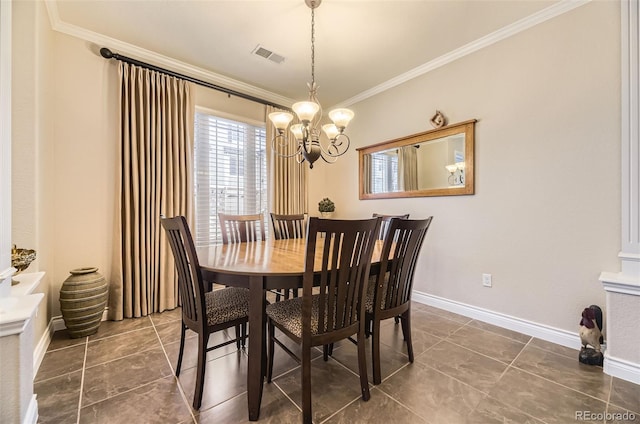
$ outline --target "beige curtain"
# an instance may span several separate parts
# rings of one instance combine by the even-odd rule
[[[403,191],[418,190],[417,156],[416,148],[413,146],[405,146],[398,149],[398,156],[399,189]]]
[[[308,212],[307,174],[309,166],[305,163],[298,163],[295,156],[290,158],[284,158],[277,155],[273,148],[272,143],[276,133],[276,129],[268,118],[269,113],[281,110],[271,106],[266,106],[267,163],[269,178],[269,211],[278,214],[299,214]],[[292,142],[286,154],[291,154],[295,152],[296,147]],[[288,131],[287,137],[292,137]]]
[[[193,222],[192,156],[193,152],[194,107],[189,83],[163,74],[120,62],[119,67],[121,112],[120,117],[119,169],[116,205],[116,227],[114,237],[114,261],[110,286],[109,319],[117,319],[146,316],[151,313],[175,308],[179,302],[176,275],[170,249],[160,224],[160,216],[185,215],[189,222]]]
[[[372,167],[371,154],[362,155],[363,161],[362,177],[363,191],[366,195],[372,193]]]

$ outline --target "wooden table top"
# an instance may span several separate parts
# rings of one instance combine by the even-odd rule
[[[248,275],[292,276],[304,274],[304,265],[306,245],[306,239],[293,239],[275,240],[271,239],[266,241],[206,246],[197,249],[200,266],[211,271],[229,274]],[[372,263],[379,263],[382,246],[382,240],[377,240],[372,257]],[[317,241],[316,257],[320,258],[322,254],[321,244],[325,242],[320,237]],[[320,267],[319,261],[315,261]]]

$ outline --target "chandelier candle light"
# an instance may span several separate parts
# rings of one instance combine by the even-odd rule
[[[305,0],[306,5],[311,9],[311,83],[308,83],[309,91],[309,101],[304,101],[293,104],[292,108],[301,123],[292,125],[290,129],[297,143],[297,147],[293,153],[286,149],[289,143],[285,134],[290,123],[293,119],[293,114],[286,112],[274,112],[269,114],[269,118],[278,132],[272,140],[272,148],[280,157],[291,157],[295,156],[298,162],[309,161],[309,167],[313,169],[313,164],[319,157],[328,163],[332,163],[347,151],[350,145],[350,138],[343,132],[354,115],[351,110],[342,108],[336,109],[329,112],[329,117],[334,123],[322,125],[322,129],[330,141],[326,149],[320,142],[320,132],[318,128],[322,115],[322,109],[316,94],[318,86],[315,81],[315,9],[320,5],[322,0]]]

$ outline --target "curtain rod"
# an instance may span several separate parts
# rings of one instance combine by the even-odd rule
[[[290,108],[259,98],[239,92],[188,76],[133,59],[113,52],[109,49],[104,47],[100,49],[100,55],[106,59],[116,59],[131,64],[155,71],[184,80],[231,95],[262,104],[287,110],[291,110]]]

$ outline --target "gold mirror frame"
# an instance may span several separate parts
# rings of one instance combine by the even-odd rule
[[[475,135],[475,125],[476,119],[459,123],[388,141],[357,149],[359,153],[359,196],[360,200],[376,199],[418,197],[467,195],[474,194],[475,187],[474,182],[474,157]],[[464,184],[453,186],[403,191],[393,191],[374,193],[365,193],[365,156],[392,149],[397,149],[407,146],[415,146],[442,138],[453,136],[459,134],[464,134],[465,143],[464,150]]]

